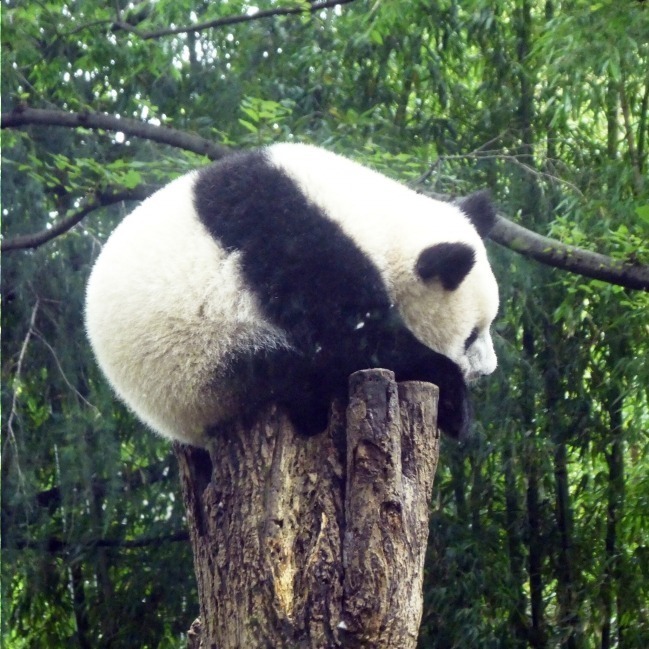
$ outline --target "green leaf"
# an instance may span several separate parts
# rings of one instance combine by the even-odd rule
[[[143,183],[142,175],[138,172],[132,169],[131,169],[121,178],[121,182],[127,189],[132,189]]]
[[[649,224],[649,204],[641,206],[635,208],[635,212],[638,216],[644,223]]]
[[[258,132],[258,128],[253,124],[250,122],[240,118],[239,117],[238,122],[248,130],[251,132],[256,134]]]

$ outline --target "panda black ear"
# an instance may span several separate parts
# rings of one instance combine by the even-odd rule
[[[465,243],[439,243],[424,249],[420,254],[416,264],[416,272],[423,281],[439,279],[446,290],[454,290],[459,286],[475,264],[475,250]]]
[[[482,238],[488,236],[496,221],[496,212],[489,192],[485,190],[473,193],[460,202],[459,207],[470,220]]]

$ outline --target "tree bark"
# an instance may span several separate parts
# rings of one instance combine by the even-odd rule
[[[194,556],[201,612],[201,626],[193,625],[191,646],[205,649],[258,648],[306,648],[363,647],[415,649],[422,609],[423,563],[428,534],[428,509],[439,450],[439,438],[436,427],[437,387],[418,382],[395,384],[392,371],[368,370],[351,375],[348,410],[334,402],[328,430],[312,438],[297,435],[284,413],[274,405],[265,410],[251,427],[239,422],[216,435],[205,450],[175,445]]]

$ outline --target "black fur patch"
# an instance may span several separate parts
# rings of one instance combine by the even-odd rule
[[[324,429],[329,404],[333,396],[346,396],[348,375],[357,370],[378,367],[393,369],[398,380],[428,380],[441,387],[439,424],[444,431],[454,436],[463,433],[468,423],[467,391],[459,368],[448,359],[420,344],[409,331],[392,305],[378,269],[336,223],[305,196],[286,173],[272,165],[263,152],[257,151],[232,156],[201,171],[196,183],[194,203],[200,218],[209,231],[226,249],[240,252],[242,272],[248,285],[258,297],[266,317],[287,332],[296,351],[268,351],[233,360],[230,370],[232,379],[242,382],[242,390],[250,391],[254,401],[275,401],[285,406],[296,424],[303,432],[314,433]]]
[[[470,348],[477,339],[479,334],[479,330],[476,326],[471,332],[467,339],[465,341],[464,345],[465,353]]]
[[[496,211],[491,200],[489,192],[485,190],[476,192],[463,199],[459,205],[460,209],[468,216],[479,234],[483,238],[487,237],[494,226],[496,221]]]
[[[444,242],[425,248],[420,254],[416,266],[417,272],[423,281],[428,281],[439,278],[445,290],[456,290],[474,266],[475,262],[475,252],[473,248],[463,243],[454,243]]]

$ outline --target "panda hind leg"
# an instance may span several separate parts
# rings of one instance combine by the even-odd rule
[[[315,435],[324,431],[327,427],[329,410],[332,396],[326,382],[301,355],[291,350],[276,349],[258,351],[252,354],[241,355],[228,364],[227,380],[241,396],[237,417],[244,425],[249,426],[255,422],[263,408],[273,403],[285,409],[297,432],[306,436]]]
[[[277,395],[276,402],[285,409],[292,423],[299,434],[306,436],[312,436],[321,433],[327,428],[331,401],[333,397],[327,380],[301,359],[297,359],[286,368],[282,378],[274,383],[274,389]]]

